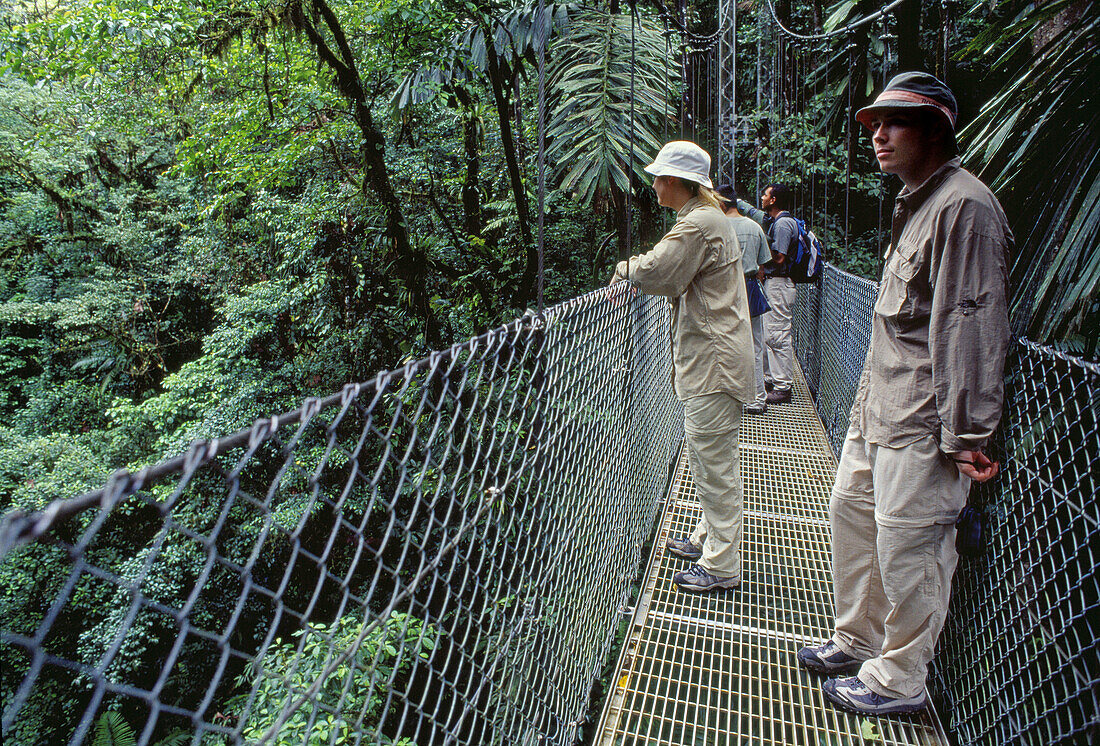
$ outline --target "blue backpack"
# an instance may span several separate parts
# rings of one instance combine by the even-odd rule
[[[825,247],[812,231],[808,230],[804,221],[793,217],[798,227],[798,238],[795,250],[795,254],[791,262],[791,279],[797,283],[811,283],[819,281],[823,272],[823,266],[826,260]]]

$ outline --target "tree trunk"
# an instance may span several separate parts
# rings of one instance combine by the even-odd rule
[[[919,70],[925,70],[924,57],[920,44],[921,1],[913,0],[901,4],[894,12],[896,22],[894,31],[896,38],[898,56],[897,61],[898,67],[891,74],[904,71]]]
[[[336,49],[331,48],[314,23],[314,19],[300,4],[288,8],[293,23],[305,33],[316,50],[321,61],[334,73],[337,89],[351,104],[353,115],[363,139],[362,153],[365,177],[363,181],[364,191],[369,187],[381,204],[386,224],[386,236],[391,240],[396,274],[409,291],[411,305],[416,316],[424,320],[426,342],[434,348],[443,344],[439,324],[431,308],[427,290],[424,258],[416,254],[411,244],[401,204],[392,186],[385,161],[385,136],[375,125],[354,58],[339,20],[324,0],[312,0],[313,6],[332,36]]]
[[[627,213],[627,205],[626,194],[611,181],[608,194],[609,212],[615,232],[619,249],[618,255],[621,259],[629,257],[633,248],[630,244],[628,231],[630,217]]]
[[[1032,36],[1032,56],[1038,55],[1043,48],[1070,25],[1081,18],[1090,5],[1089,0],[1078,0],[1059,11],[1054,17],[1036,29]],[[1051,0],[1037,0],[1036,6],[1050,5]]]
[[[486,42],[488,69],[500,126],[502,143],[517,211],[521,239],[524,245],[526,261],[522,279],[514,297],[518,305],[524,305],[532,296],[537,268],[537,251],[531,234],[529,210],[512,131],[506,90],[498,57],[490,35],[486,33]]]
[[[514,119],[518,159],[519,163],[526,163],[529,151],[525,137],[519,75],[514,69],[511,75],[511,86],[512,96],[510,104]]]
[[[464,227],[467,237],[482,237],[482,219],[479,182],[480,168],[480,135],[478,118],[474,109],[470,108],[464,112],[463,125],[465,160],[465,172],[461,191],[464,217]]]

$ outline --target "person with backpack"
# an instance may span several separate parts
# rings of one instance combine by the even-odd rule
[[[763,364],[765,385],[768,391],[766,404],[790,402],[792,394],[794,355],[792,333],[792,314],[797,291],[792,276],[793,261],[799,250],[799,224],[790,213],[793,202],[793,192],[784,184],[774,183],[766,186],[761,197],[761,209],[757,209],[739,199],[736,204],[740,211],[761,223],[766,230],[770,245],[772,260],[764,265],[764,291],[771,309],[764,317],[766,352]]]

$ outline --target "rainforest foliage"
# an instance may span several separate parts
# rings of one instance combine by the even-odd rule
[[[676,33],[667,34],[659,2],[536,3],[503,0],[21,0],[0,14],[0,510],[43,506],[97,487],[117,468],[133,469],[182,453],[192,441],[247,428],[258,417],[292,409],[305,397],[334,391],[516,317],[537,303],[538,84],[546,82],[545,300],[550,305],[607,282],[614,260],[651,244],[665,219],[640,168],[665,140],[693,135],[682,117],[681,102],[711,94],[683,75]],[[767,2],[738,2],[737,89],[750,147],[740,147],[737,185],[751,202],[761,181],[789,181],[824,204],[820,228],[840,266],[871,277],[877,271],[877,215],[898,184],[877,174],[861,134],[851,131],[850,106],[860,106],[894,69],[928,68],[947,78],[961,99],[967,165],[982,174],[1005,200],[1019,243],[1013,274],[1017,332],[1095,355],[1100,254],[1100,108],[1090,103],[1097,82],[1097,13],[1092,2],[904,2],[887,34],[879,24],[816,46],[815,64],[800,68],[772,28]],[[26,633],[47,603],[62,558],[44,550],[23,567],[3,566],[0,615]],[[839,28],[880,7],[864,0],[776,2],[783,24],[806,33]],[[25,731],[49,742],[69,737],[51,731],[52,713],[67,711],[64,691],[29,716]],[[92,657],[98,643],[87,636],[111,628],[102,609],[111,599],[95,592],[85,598],[91,615],[105,623],[71,642]],[[717,28],[717,0],[685,4],[693,31]],[[136,530],[111,551],[139,557],[148,536]],[[768,110],[750,111],[761,79],[773,80]],[[118,716],[100,724],[125,734]]]

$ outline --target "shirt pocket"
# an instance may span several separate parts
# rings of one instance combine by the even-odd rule
[[[920,248],[918,244],[902,240],[895,250],[891,252],[887,263],[879,293],[874,309],[877,314],[895,321],[912,317],[915,309],[915,299],[911,286],[920,269]]]

